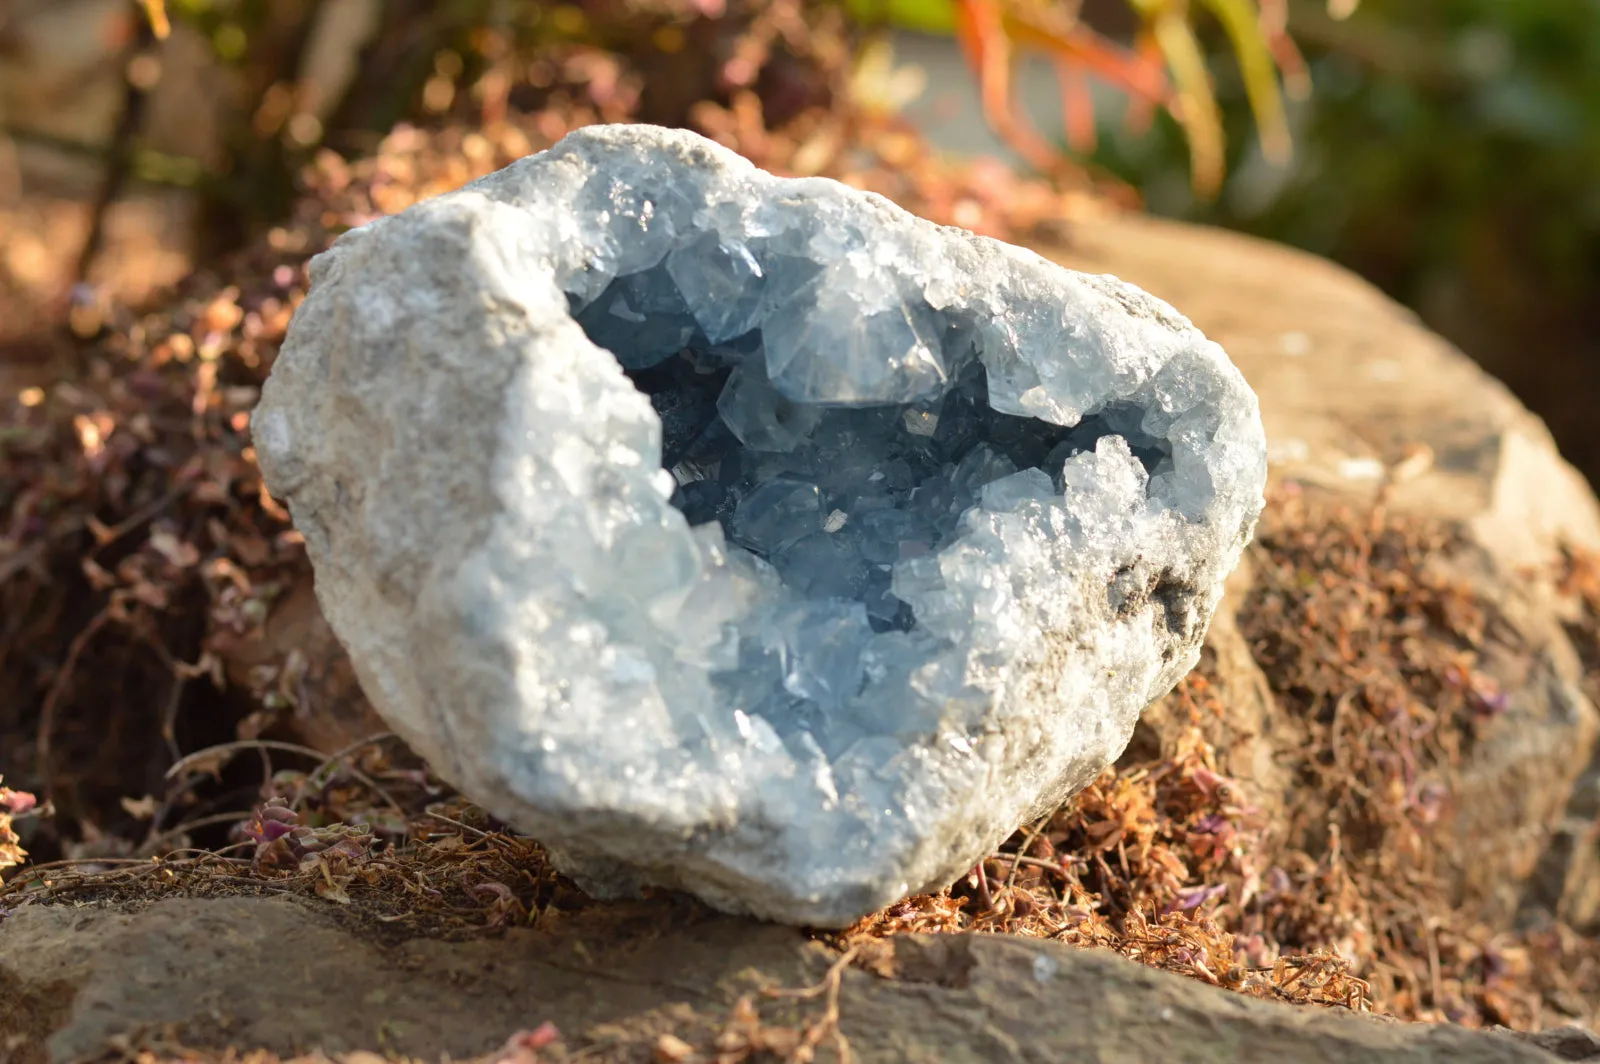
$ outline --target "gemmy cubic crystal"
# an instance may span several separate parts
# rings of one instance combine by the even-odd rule
[[[920,221],[880,198],[824,179],[780,180],[690,132],[601,125],[470,185],[344,235],[312,264],[312,292],[297,314],[252,423],[262,468],[304,534],[324,608],[376,707],[439,772],[490,811],[546,843],[559,866],[602,895],[653,884],[689,890],[720,908],[834,927],[914,891],[943,887],[1016,827],[1089,782],[1123,750],[1142,708],[1192,668],[1213,609],[1262,508],[1265,443],[1254,396],[1224,354],[1168,306],[1115,279],[1074,274],[1016,247]]]

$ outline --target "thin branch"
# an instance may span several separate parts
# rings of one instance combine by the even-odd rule
[[[136,34],[119,56],[123,74],[123,98],[112,136],[110,156],[101,185],[91,209],[89,231],[75,267],[74,280],[79,283],[87,282],[94,262],[104,245],[106,222],[111,208],[120,197],[131,171],[135,148],[134,141],[142,122],[147,95],[128,75],[128,65],[154,43],[156,34],[148,19],[138,17]]]

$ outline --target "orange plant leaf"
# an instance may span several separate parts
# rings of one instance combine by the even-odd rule
[[[1097,143],[1097,127],[1093,100],[1088,79],[1082,69],[1059,58],[1055,64],[1058,79],[1061,85],[1063,115],[1068,144],[1073,150],[1083,153],[1093,152]]]
[[[1062,160],[1059,154],[1046,142],[1013,110],[1011,95],[1011,40],[1007,33],[999,0],[957,0],[956,34],[969,63],[978,75],[982,107],[987,121],[1006,142],[1033,166],[1045,172],[1055,170]]]

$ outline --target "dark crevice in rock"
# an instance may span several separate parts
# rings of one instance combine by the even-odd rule
[[[1151,592],[1151,598],[1161,606],[1163,619],[1169,632],[1181,639],[1187,639],[1194,620],[1193,604],[1198,592],[1195,587],[1178,579],[1169,572],[1163,572]]]
[[[1141,562],[1120,567],[1113,575],[1107,586],[1107,602],[1114,619],[1123,621],[1142,610],[1153,601],[1160,607],[1160,621],[1170,633],[1181,640],[1186,639],[1192,626],[1197,588],[1179,579],[1169,570],[1150,573]]]

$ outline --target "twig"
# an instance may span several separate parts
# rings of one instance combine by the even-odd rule
[[[1028,829],[1018,852],[1019,857],[1027,855],[1029,849],[1050,820],[1050,814]],[[1022,861],[1014,861],[1005,883],[1006,890],[1010,891],[1013,887]],[[1000,854],[995,856],[1003,857],[1008,855]]]
[[[223,758],[219,765],[231,760],[234,754],[247,750],[275,750],[297,754],[320,761],[324,757],[321,751],[299,744],[277,740],[249,739],[219,744],[193,752],[176,761],[164,774],[164,779],[171,780],[196,763],[219,757]]]
[[[393,732],[382,732],[353,743],[323,760],[307,777],[308,784],[317,787],[325,786],[325,781],[317,780],[322,772],[334,764],[341,761],[358,749],[396,737]],[[352,764],[345,764],[343,770],[379,796],[404,823],[408,819],[406,811],[387,789],[366,773]]]
[[[171,676],[171,682],[161,720],[160,733],[167,746],[169,756],[175,760],[182,756],[176,738],[175,728],[183,694],[191,677],[182,669],[169,648],[152,633],[146,631],[141,633],[143,640],[161,660]]]
[[[1060,863],[1018,854],[998,853],[990,856],[989,860],[1006,861],[1013,862],[1013,873],[1008,879],[1008,887],[1014,879],[1017,866],[1026,865],[1039,868],[1053,872],[1065,878],[1070,878],[1070,870]]]
[[[156,498],[144,504],[115,525],[108,528],[95,528],[91,530],[97,544],[89,557],[94,557],[104,548],[154,518],[191,491],[194,486],[192,482],[184,482],[174,486]]]
[[[167,746],[169,756],[178,757],[180,752],[176,737],[176,722],[181,707],[183,695],[188,683],[188,678],[174,671],[166,705],[163,711],[160,733]]]
[[[154,868],[169,868],[179,865],[199,864],[210,860],[220,860],[226,863],[236,863],[239,859],[222,856],[224,851],[243,844],[236,844],[219,850],[212,850],[188,848],[174,851],[166,855],[137,857],[94,857],[70,858],[25,866],[23,871],[30,875],[44,871],[100,865],[143,866]]]
[[[182,823],[147,839],[140,846],[138,851],[153,851],[159,848],[161,843],[199,828],[224,823],[234,823],[249,819],[252,814],[252,810],[245,810],[212,814]]]
[[[983,860],[979,860],[974,869],[979,900],[982,907],[981,912],[986,913],[993,911],[995,907],[993,897],[991,893]]]
[[[74,280],[79,284],[87,281],[93,264],[104,244],[106,219],[111,208],[119,197],[130,173],[134,154],[134,140],[141,125],[147,93],[128,76],[127,68],[134,58],[154,43],[155,33],[148,19],[138,18],[138,31],[117,59],[123,66],[123,99],[112,136],[110,157],[101,186],[91,209],[89,231],[76,265]]]
[[[463,822],[427,810],[424,815],[429,818],[447,823],[477,835],[482,838],[491,838],[491,833],[482,830],[468,825]]]
[[[808,1027],[802,1042],[802,1048],[812,1050],[830,1033],[834,1039],[840,1064],[848,1064],[852,1058],[848,1040],[839,1026],[839,997],[843,974],[859,953],[859,946],[853,946],[843,952],[827,971],[820,982],[810,987],[792,990],[768,989],[763,991],[764,996],[770,998],[809,999],[821,996],[825,998],[824,1015]]]
[[[55,869],[69,869],[89,865],[149,865],[152,861],[147,857],[130,858],[108,857],[85,857],[64,859],[25,866],[21,872],[28,875]]]
[[[325,758],[308,776],[308,781],[315,781],[328,768],[358,750],[370,745],[375,745],[396,737],[394,732],[385,731],[373,735],[350,744]]]
[[[234,754],[247,750],[257,750],[265,756],[268,749],[287,752],[319,760],[318,771],[325,767],[328,761],[321,751],[299,744],[277,740],[249,739],[214,745],[192,753],[176,761],[167,771],[164,778],[171,780],[195,764],[221,757],[218,767],[230,760]],[[404,808],[389,791],[364,772],[347,764],[343,770],[378,796],[405,822],[407,815]],[[350,749],[358,749],[372,740],[364,740]],[[347,756],[348,750],[333,757]]]

